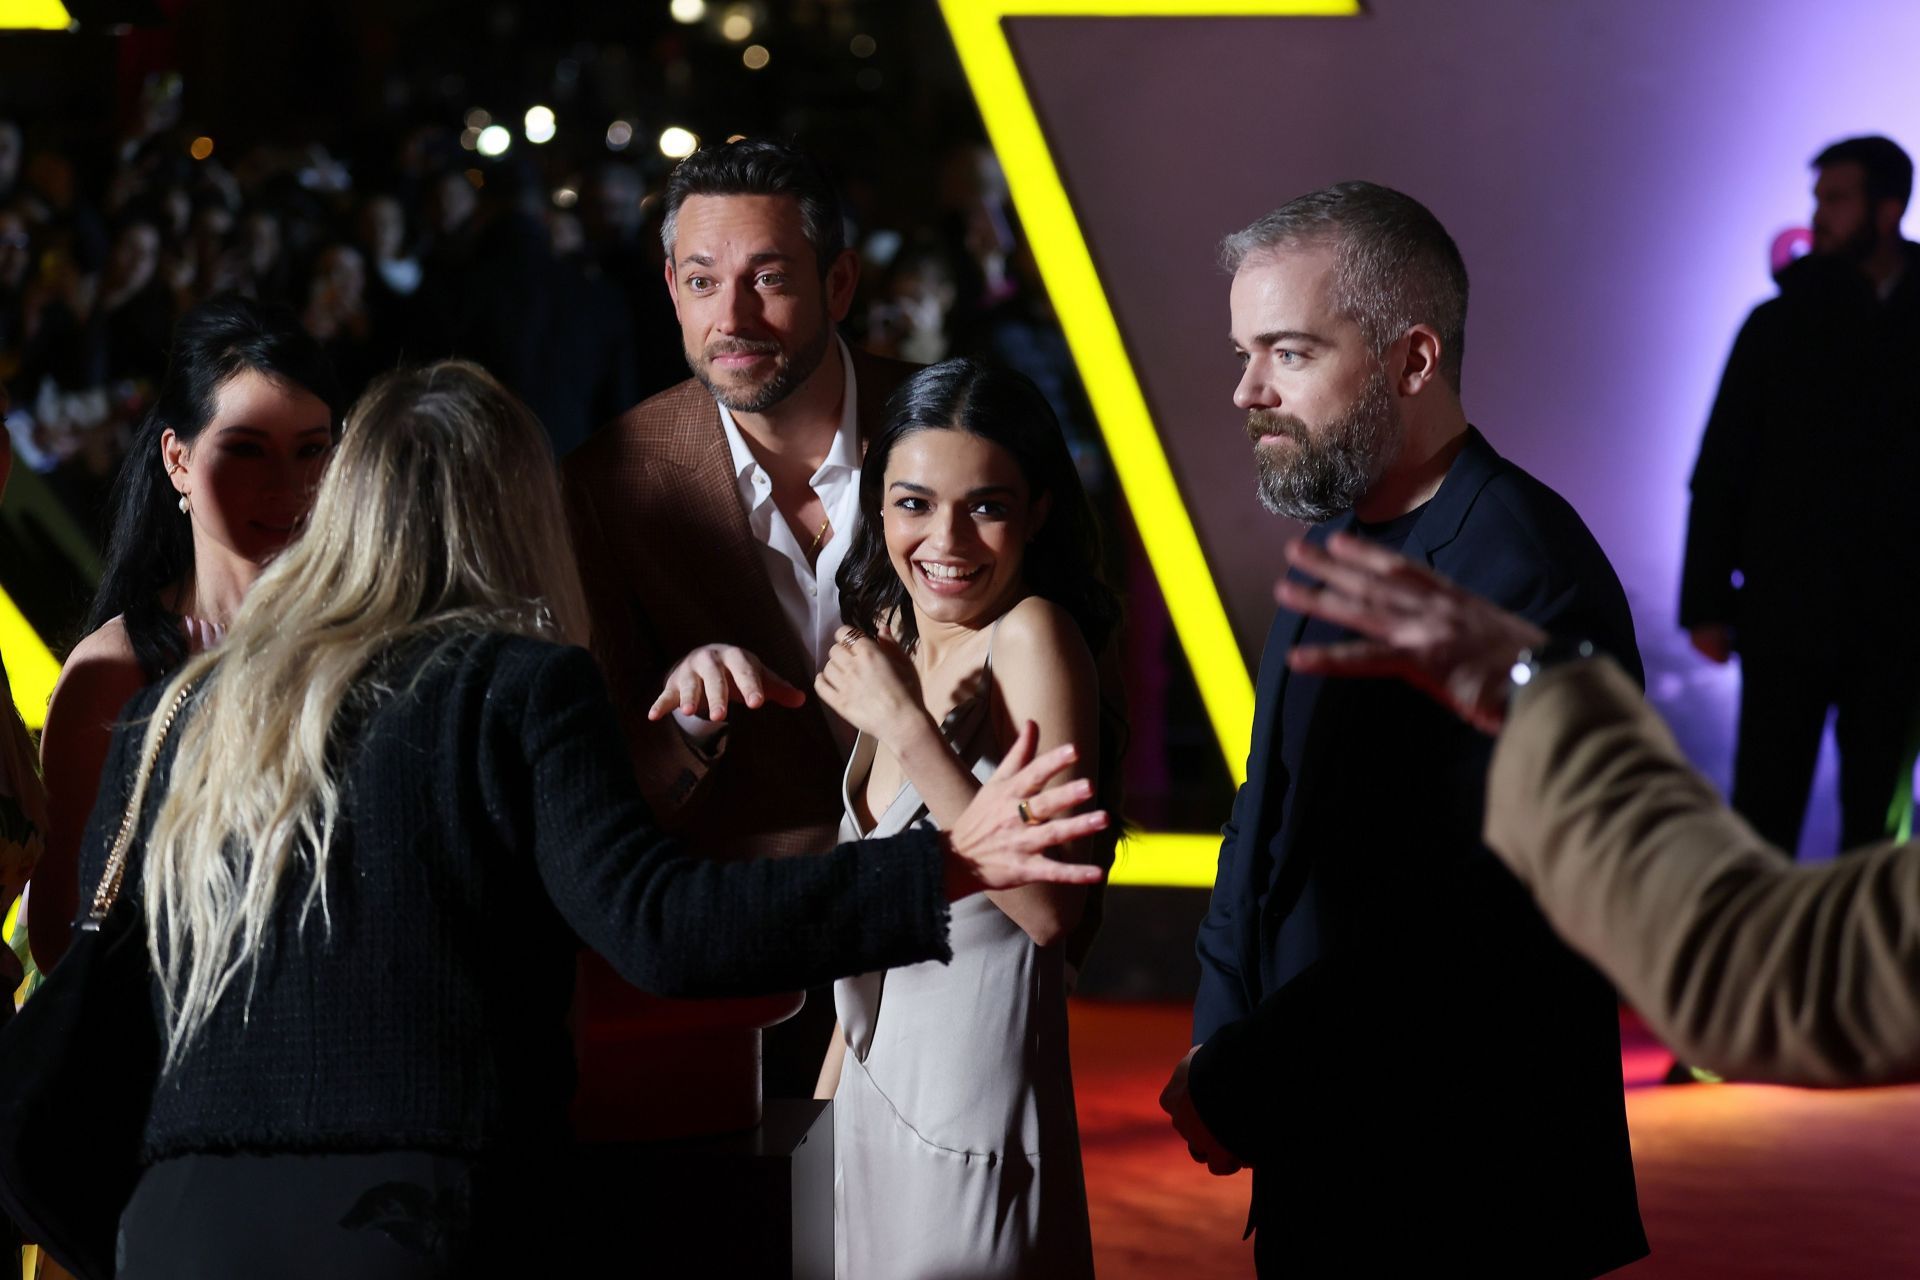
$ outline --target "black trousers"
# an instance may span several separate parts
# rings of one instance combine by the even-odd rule
[[[119,1280],[238,1280],[354,1277],[358,1280],[440,1280],[444,1277],[554,1273],[576,1261],[566,1255],[579,1239],[566,1211],[565,1176],[544,1159],[481,1163],[472,1159],[410,1150],[343,1154],[187,1155],[155,1163],[139,1183],[121,1220]]]
[[[1892,835],[1912,808],[1911,783],[1920,710],[1920,661],[1870,651],[1878,636],[1854,636],[1859,648],[1851,654],[1830,652],[1831,640],[1796,644],[1784,638],[1755,643],[1742,638],[1740,708],[1731,804],[1764,838],[1792,855],[1797,848],[1828,711],[1834,708],[1839,767],[1842,851]]]

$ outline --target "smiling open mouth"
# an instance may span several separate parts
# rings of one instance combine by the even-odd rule
[[[957,585],[972,581],[981,573],[983,566],[976,566],[972,568],[924,561],[914,561],[916,568],[932,583],[947,585]]]

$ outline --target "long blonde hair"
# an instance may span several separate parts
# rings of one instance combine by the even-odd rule
[[[220,648],[191,660],[169,682],[162,707],[187,683],[204,684],[177,730],[177,754],[146,846],[144,880],[150,956],[163,991],[169,1066],[260,952],[289,873],[304,866],[310,879],[296,918],[301,929],[317,905],[327,923],[326,867],[343,800],[331,736],[343,711],[364,706],[384,692],[370,667],[383,653],[416,636],[447,638],[499,630],[577,642],[586,639],[585,611],[549,443],[530,411],[476,364],[449,361],[379,379],[352,410],[303,534],[254,584]],[[139,758],[149,758],[159,729],[157,716]]]

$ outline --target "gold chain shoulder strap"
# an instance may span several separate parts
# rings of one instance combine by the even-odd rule
[[[193,689],[191,684],[182,686],[167,709],[152,750],[141,765],[131,797],[125,810],[87,918],[80,927],[85,932],[97,932],[102,921],[117,901],[124,877],[129,846],[150,778],[171,731],[174,722]]]

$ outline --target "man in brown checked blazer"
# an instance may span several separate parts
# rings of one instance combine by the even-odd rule
[[[831,848],[841,816],[841,767],[850,735],[807,693],[840,621],[834,575],[857,522],[859,461],[891,395],[913,368],[853,351],[834,332],[851,305],[859,264],[844,244],[840,206],[830,181],[807,155],[779,143],[752,140],[705,148],[678,166],[668,185],[664,222],[667,277],[694,377],[646,401],[600,431],[569,457],[565,468],[578,555],[592,613],[593,648],[606,671],[644,793],[662,824],[721,859],[806,854]],[[802,1014],[766,1037],[765,1082],[768,1096],[809,1095],[832,1024],[831,1000],[816,997]],[[589,999],[604,1003],[610,974],[588,974]]]

